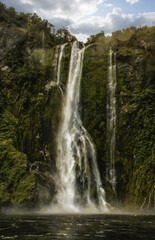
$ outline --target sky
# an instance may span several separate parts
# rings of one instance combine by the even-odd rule
[[[25,12],[36,13],[43,19],[47,19],[50,23],[54,24],[55,28],[59,28],[64,27],[68,28],[72,35],[76,36],[79,41],[86,41],[89,36],[104,31],[106,35],[110,35],[114,31],[120,30],[131,26],[135,26],[137,27],[146,25],[151,26],[155,26],[155,0],[0,0],[2,2],[8,7],[12,6],[19,12]]]

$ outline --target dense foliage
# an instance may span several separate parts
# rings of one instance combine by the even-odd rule
[[[0,60],[0,204],[21,203],[31,206],[44,199],[44,202],[49,201],[54,192],[54,183],[51,169],[55,170],[55,161],[50,159],[55,159],[55,139],[59,118],[61,94],[56,84],[50,89],[46,89],[46,85],[51,81],[54,81],[54,76],[52,64],[56,45],[69,41],[75,40],[66,29],[60,29],[55,33],[51,24],[36,15],[20,13],[18,15],[13,8],[7,8],[0,2],[0,53],[1,51]],[[68,72],[68,66],[70,47],[68,47],[66,53],[66,59],[64,66]],[[61,81],[65,82],[67,77],[64,71]]]
[[[117,106],[116,148],[115,158],[116,162],[117,180],[117,200],[133,205],[139,205],[148,208],[152,205],[153,207],[154,189],[155,149],[155,127],[154,123],[155,95],[154,81],[155,73],[155,27],[149,27],[145,26],[138,29],[134,27],[127,28],[121,31],[114,32],[111,37],[105,37],[103,33],[92,36],[88,39],[89,46],[86,50],[84,62],[82,89],[83,123],[92,136],[97,148],[98,162],[100,167],[104,185],[107,190],[107,197],[109,198],[111,191],[109,186],[105,179],[106,173],[105,171],[108,159],[107,155],[106,124],[106,109],[107,93],[106,89],[109,63],[109,50],[110,46],[116,54],[117,70],[117,88],[116,92]]]
[[[69,65],[71,44],[76,39],[64,28],[55,30],[53,25],[34,14],[17,13],[13,8],[7,8],[0,2],[0,205],[19,204],[26,206],[47,203],[52,199],[55,193],[55,183],[54,179],[56,168],[56,137],[60,119],[61,103],[62,97],[60,89],[54,82],[54,58],[56,46],[67,42],[62,62],[61,87],[65,91]],[[114,195],[110,184],[106,180],[107,148],[106,115],[107,93],[107,81],[109,61],[109,51],[110,45],[116,53],[117,69],[117,89],[116,93],[117,103],[116,163],[117,177],[117,201],[133,204],[148,208],[153,205],[153,194],[155,159],[154,113],[155,91],[154,87],[155,65],[155,27],[144,27],[139,28],[132,27],[112,33],[112,37],[105,37],[104,32],[90,36],[86,45],[81,86],[81,114],[84,125],[90,134],[96,146],[97,154],[97,159],[108,201],[113,201]]]

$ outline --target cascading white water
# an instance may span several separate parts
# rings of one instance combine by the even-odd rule
[[[43,30],[42,35],[42,49],[43,47],[42,59],[41,61],[44,65],[45,61],[45,34]]]
[[[61,46],[58,45],[55,50],[55,53],[52,66],[53,66],[53,78],[54,82],[58,83],[57,82],[57,77],[58,67],[59,53],[59,47]]]
[[[107,156],[108,160],[107,169],[107,180],[111,183],[113,191],[116,195],[116,179],[115,160],[115,155],[116,135],[116,98],[115,94],[116,90],[116,55],[112,50],[110,47],[109,58],[109,67],[108,78],[107,105],[107,135],[108,147]]]
[[[56,82],[58,86],[60,83],[61,68],[62,59],[64,51],[64,49],[67,43],[64,44],[60,46],[59,47],[59,55],[58,60],[57,75],[57,79]]]
[[[84,53],[85,48],[79,50],[77,42],[74,42],[72,46],[69,74],[67,86],[66,93],[63,100],[61,123],[59,130],[57,141],[57,193],[56,197],[57,201],[59,207],[65,211],[72,211],[77,212],[83,207],[90,207],[91,205],[95,206],[95,199],[97,199],[97,203],[105,210],[107,210],[107,204],[105,200],[104,191],[102,187],[100,176],[96,160],[96,155],[94,145],[89,135],[83,126],[80,118],[79,111],[80,87],[80,82],[81,78],[83,61]]]
[[[62,84],[60,80],[61,73],[62,61],[63,56],[65,47],[67,43],[64,44],[56,46],[54,58],[52,66],[53,66],[53,77],[52,81],[48,82],[45,87],[46,89],[47,90],[48,90],[53,86],[57,85],[62,95],[63,95],[63,93],[62,89],[60,85]]]

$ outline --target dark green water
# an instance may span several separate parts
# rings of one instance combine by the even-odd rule
[[[70,239],[75,240],[73,239],[86,240],[84,239],[97,240],[101,239],[110,240],[128,240],[130,239],[135,240],[144,239],[148,240],[155,239],[155,216],[149,216],[117,215],[49,215],[43,216],[39,215],[29,216],[12,216],[0,215],[0,239],[37,240],[52,240],[57,239],[61,240]]]

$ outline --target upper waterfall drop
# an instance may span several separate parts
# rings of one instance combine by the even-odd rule
[[[63,92],[61,86],[62,85],[61,80],[62,63],[62,58],[63,60],[65,45],[66,47],[67,43],[64,43],[64,44],[56,46],[55,51],[52,67],[53,69],[53,79],[49,82],[46,84],[45,88],[48,92],[49,90],[52,86],[56,86],[57,85],[60,91],[61,95],[63,95]]]
[[[107,173],[107,177],[106,175],[107,180],[111,183],[113,191],[116,195],[116,179],[115,160],[115,155],[116,135],[116,116],[117,118],[116,111],[116,98],[115,94],[116,90],[116,53],[113,52],[111,48],[110,47],[109,56],[109,64],[108,79],[108,83],[107,102],[107,135],[108,147],[107,156],[108,160]]]
[[[79,212],[83,208],[89,208],[92,206],[96,209],[95,205],[102,206],[104,210],[108,210],[107,204],[105,200],[105,196],[104,190],[102,187],[100,176],[97,164],[95,148],[91,138],[84,127],[83,127],[79,112],[80,88],[80,84],[82,72],[83,61],[85,48],[80,50],[78,47],[78,42],[74,42],[72,46],[69,73],[67,87],[66,92],[63,99],[61,122],[59,129],[57,141],[57,162],[56,160],[57,168],[57,193],[56,197],[57,203],[59,208],[66,212]]]
[[[65,47],[67,43],[64,43],[66,44],[61,44],[63,45],[59,46],[60,51],[59,49],[59,54],[57,62],[58,61],[57,65],[58,63],[57,68],[57,72],[56,77],[57,75],[56,82],[58,86],[60,83],[61,68],[62,60],[63,55]]]

